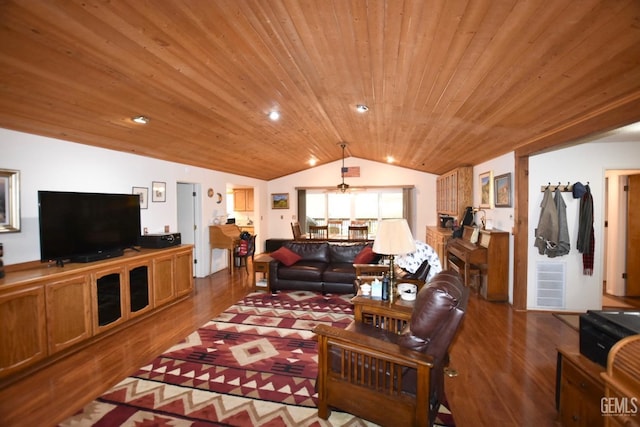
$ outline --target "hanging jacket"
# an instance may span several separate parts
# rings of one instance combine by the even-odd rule
[[[579,228],[577,242],[577,249],[583,256],[583,275],[593,275],[594,261],[594,254],[595,242],[593,222],[593,200],[589,185],[585,185],[586,192],[581,198],[579,212]]]
[[[546,255],[552,258],[567,255],[570,251],[570,241],[566,211],[566,206],[560,190],[557,187],[554,193],[554,201],[556,208],[558,220],[558,235],[557,244],[555,247],[547,248]]]
[[[535,231],[535,239],[534,246],[538,248],[539,254],[543,255],[546,254],[548,248],[554,247],[557,243],[559,230],[557,209],[550,189],[546,187],[541,205],[541,209],[538,226]]]

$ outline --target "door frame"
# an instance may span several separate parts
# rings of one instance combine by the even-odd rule
[[[202,270],[204,267],[204,263],[198,260],[203,260],[203,246],[204,238],[202,238],[202,231],[201,186],[199,183],[192,183],[179,181],[176,183],[178,198],[181,201],[181,195],[188,195],[193,194],[191,204],[185,203],[177,203],[177,218],[178,230],[181,234],[183,243],[193,243],[194,247],[194,256],[193,273],[194,277],[203,277],[206,275]],[[187,230],[181,229],[180,225],[183,221],[185,216],[192,216],[195,228],[191,230]]]

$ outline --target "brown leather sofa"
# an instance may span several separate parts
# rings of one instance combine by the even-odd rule
[[[274,291],[290,289],[291,290],[308,290],[326,293],[356,293],[355,285],[358,271],[354,264],[357,255],[367,246],[372,247],[372,242],[296,241],[284,242],[284,247],[299,255],[301,259],[292,265],[288,266],[276,260],[271,261],[269,268],[270,289]],[[426,259],[414,274],[410,273],[397,267],[395,275],[398,281],[406,280],[418,284],[425,283],[430,267]],[[389,269],[385,266],[372,264],[365,264],[378,274]],[[374,253],[374,257],[368,262],[375,263],[380,262],[381,256]],[[366,265],[359,264],[360,268]]]
[[[366,246],[371,246],[371,242],[364,242],[292,241],[286,242],[283,246],[299,255],[301,259],[292,265],[288,266],[276,260],[271,261],[269,268],[269,284],[272,291],[289,289],[296,290],[308,290],[326,293],[353,293],[356,274],[353,264],[356,257]]]

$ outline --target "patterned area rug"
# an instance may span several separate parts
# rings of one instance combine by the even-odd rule
[[[328,421],[317,417],[315,385],[317,370],[317,344],[311,331],[319,323],[344,328],[353,320],[350,296],[323,296],[315,292],[291,291],[273,295],[260,292],[252,293],[141,369],[134,375],[127,378],[60,425],[65,426],[191,426],[374,426],[374,424],[348,414],[333,410]],[[443,406],[438,420],[443,425],[454,426],[450,412]]]

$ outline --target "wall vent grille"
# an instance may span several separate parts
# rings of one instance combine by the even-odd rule
[[[536,282],[537,286],[536,301],[537,306],[543,308],[565,308],[566,268],[565,263],[560,263],[538,262],[536,270]]]

